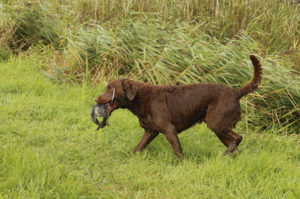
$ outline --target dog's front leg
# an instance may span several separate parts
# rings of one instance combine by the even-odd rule
[[[175,154],[176,155],[178,159],[182,159],[184,155],[182,149],[178,136],[177,132],[174,127],[170,127],[165,130],[164,134],[171,145]]]
[[[136,153],[134,152],[139,152],[143,150],[158,134],[158,131],[155,131],[145,130],[144,134],[138,145],[136,147],[133,152]]]

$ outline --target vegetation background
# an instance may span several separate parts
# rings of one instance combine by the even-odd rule
[[[0,198],[218,198],[300,198],[300,149],[299,145],[300,119],[300,2],[291,0],[185,0],[144,0],[0,0]],[[124,76],[154,84],[184,84],[200,82],[217,82],[238,88],[250,81],[253,71],[249,54],[255,54],[261,61],[263,68],[263,81],[257,92],[242,98],[243,118],[236,128],[244,137],[241,147],[242,153],[235,158],[221,156],[224,148],[215,136],[203,125],[198,125],[180,135],[186,158],[178,163],[164,137],[159,136],[142,154],[134,155],[130,153],[142,134],[136,118],[126,111],[118,109],[110,119],[110,126],[98,133],[89,118],[89,111],[95,97],[102,92],[108,81]]]

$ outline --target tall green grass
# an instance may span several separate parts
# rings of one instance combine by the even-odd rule
[[[273,128],[280,132],[298,133],[300,128],[300,93],[299,66],[300,52],[299,43],[300,33],[299,26],[300,22],[299,7],[296,1],[275,1],[271,0],[259,1],[191,0],[185,1],[169,0],[159,1],[149,0],[145,1],[105,0],[98,1],[92,0],[61,1],[55,0],[46,1],[36,0],[28,1],[20,0],[2,1],[0,8],[0,60],[5,60],[13,53],[18,53],[27,50],[26,55],[37,52],[43,60],[42,67],[48,77],[65,82],[80,82],[91,85],[103,84],[109,80],[125,76],[155,84],[184,84],[200,82],[219,82],[238,89],[249,82],[254,72],[248,57],[251,54],[256,54],[262,62],[264,79],[258,92],[242,99],[242,106],[246,112],[247,124],[244,129],[250,128],[268,129]]]
[[[167,23],[162,25],[158,19],[148,18],[141,21],[123,20],[118,30],[108,29],[99,25],[90,23],[88,29],[81,28],[73,38],[69,38],[62,64],[65,71],[76,79],[87,76],[94,84],[100,81],[102,75],[111,79],[121,76],[128,76],[134,79],[149,82],[153,84],[184,84],[202,82],[215,82],[226,84],[235,88],[240,88],[248,83],[253,75],[253,67],[249,59],[250,54],[263,54],[264,49],[263,45],[242,31],[224,44],[203,32],[194,29],[191,25],[184,23],[173,24]],[[260,58],[263,68],[263,82],[260,86],[259,92],[242,101],[249,122],[249,126],[261,128],[276,128],[281,132],[286,131],[294,133],[299,131],[299,127],[300,79],[296,71],[291,68],[288,63],[275,54],[270,54]],[[147,22],[147,26],[143,25]]]
[[[59,20],[58,20],[54,10],[48,6],[40,3],[36,5],[28,2],[23,5],[15,4],[10,5],[2,4],[0,8],[1,13],[0,18],[1,25],[0,30],[0,44],[4,46],[8,47],[17,53],[23,50],[27,50],[30,46],[35,45],[46,45],[50,44],[56,47],[60,46],[59,39],[61,32],[61,25]]]
[[[195,126],[179,135],[185,155],[184,160],[178,161],[174,155],[170,146],[164,136],[160,135],[140,154],[135,154],[131,152],[143,134],[136,117],[126,110],[116,110],[109,119],[110,125],[101,131],[95,132],[96,127],[90,119],[89,113],[93,100],[102,90],[79,85],[61,84],[52,81],[40,73],[41,61],[39,56],[31,53],[30,58],[21,57],[9,59],[6,63],[0,63],[0,122],[0,198],[144,198],[280,198],[300,198],[300,172],[299,168],[300,154],[299,136],[278,134],[274,131],[268,130],[263,133],[258,133],[254,131],[237,131],[243,135],[243,140],[239,148],[241,153],[234,158],[222,155],[225,148],[215,135],[204,124]]]
[[[102,24],[106,24],[117,29],[120,19],[128,17],[132,18],[137,14],[142,14],[148,16],[159,14],[161,17],[161,21],[171,22],[179,20],[192,24],[202,30],[206,33],[218,39],[222,42],[226,42],[227,38],[232,38],[242,30],[246,31],[250,36],[264,45],[269,53],[279,52],[287,58],[292,57],[292,62],[294,67],[299,69],[299,43],[300,31],[299,26],[300,20],[299,9],[299,2],[291,0],[281,1],[268,0],[264,1],[256,0],[252,1],[236,0],[232,1],[220,0],[189,0],[185,1],[177,0],[166,0],[160,1],[150,0],[142,1],[134,0],[130,1],[126,0],[102,0],[98,1],[92,0],[81,0],[67,1],[51,0],[47,1],[37,0],[25,1],[27,0],[14,0],[10,1],[2,1],[1,6],[1,24],[8,22],[11,26],[6,30],[9,32],[15,31],[13,26],[19,25],[15,21],[21,21],[28,25],[27,33],[31,33],[34,37],[36,32],[45,31],[40,36],[47,40],[53,40],[55,36],[52,34],[58,33],[57,28],[66,30],[71,29],[83,23],[93,20]],[[61,21],[65,26],[61,27],[56,20]],[[30,20],[36,21],[30,24]],[[37,27],[38,22],[41,26]]]

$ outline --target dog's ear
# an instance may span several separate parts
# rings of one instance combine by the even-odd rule
[[[127,98],[131,101],[134,99],[137,93],[138,89],[136,85],[132,84],[132,82],[131,81],[126,79],[127,80],[123,81],[123,88],[125,92]]]

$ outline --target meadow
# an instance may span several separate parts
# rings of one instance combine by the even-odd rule
[[[204,125],[197,125],[179,135],[186,156],[181,162],[176,159],[169,144],[161,134],[140,154],[133,154],[132,150],[138,142],[143,133],[135,116],[125,110],[115,111],[109,119],[111,125],[98,132],[89,115],[90,108],[94,103],[92,99],[102,90],[98,87],[92,88],[84,85],[74,85],[58,84],[40,73],[41,61],[37,58],[32,57],[28,60],[21,58],[14,58],[0,65],[1,80],[0,89],[0,198],[300,198],[300,147],[299,136],[275,133],[269,130],[264,132],[246,131],[239,131],[244,137],[240,147],[241,152],[237,157],[223,156],[225,148],[215,135]]]
[[[186,1],[166,0],[158,2],[153,0],[142,1],[108,0],[77,0],[73,1],[43,0],[12,0],[2,2],[0,8],[0,60],[6,60],[11,56],[24,53],[28,55],[37,54],[43,59],[41,65],[43,72],[55,81],[79,84],[87,84],[91,86],[105,85],[110,80],[125,76],[130,78],[155,84],[184,84],[202,82],[217,82],[237,88],[247,84],[252,76],[253,70],[249,58],[249,54],[255,54],[261,60],[263,67],[264,79],[258,92],[243,99],[242,105],[246,112],[247,124],[243,127],[259,130],[271,129],[276,132],[291,133],[299,132],[300,126],[300,77],[299,73],[300,53],[300,25],[299,4],[295,1],[276,1],[270,0],[264,1],[258,0],[252,1],[236,0],[232,1],[222,0],[190,0]]]
[[[231,1],[223,0],[144,0],[1,0],[0,5],[0,199],[17,198],[208,198],[300,198],[300,44],[300,2],[291,0],[276,1],[272,0],[235,0]],[[179,135],[185,156],[182,161],[177,160],[167,140],[160,134],[142,153],[132,154],[133,150],[143,134],[136,117],[126,110],[116,110],[109,119],[110,126],[98,131],[90,118],[89,112],[95,97],[102,93],[108,81],[121,77],[126,77],[154,84],[184,84],[202,82],[216,82],[238,88],[248,83],[254,71],[249,58],[250,53],[256,55],[262,63],[263,79],[258,91],[242,98],[241,103],[243,111],[241,120],[236,127],[236,131],[244,136],[237,157],[223,156],[225,148],[215,135],[203,124],[194,126]]]

